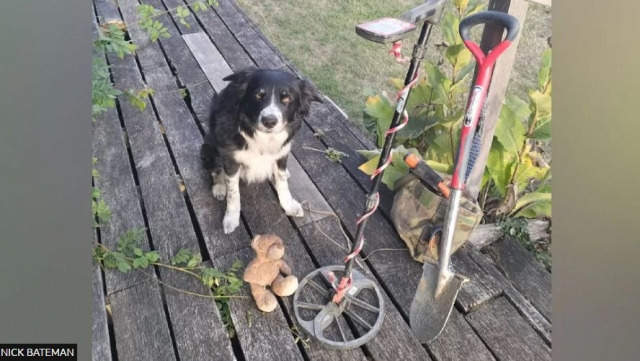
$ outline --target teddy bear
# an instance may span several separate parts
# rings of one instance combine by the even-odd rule
[[[243,278],[245,282],[249,283],[253,297],[259,310],[266,312],[272,312],[277,306],[277,301],[275,295],[283,297],[292,295],[298,287],[298,279],[293,275],[290,268],[282,258],[284,255],[284,245],[282,240],[276,234],[269,234],[265,235],[258,235],[252,239],[251,246],[257,256],[249,263],[244,272]],[[266,288],[270,285],[270,290]]]

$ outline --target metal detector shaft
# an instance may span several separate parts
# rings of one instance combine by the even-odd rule
[[[424,22],[417,42],[413,50],[410,66],[404,82],[405,86],[412,82],[419,68],[424,55],[424,50],[433,25],[428,22]],[[407,100],[411,91],[411,87],[407,87],[400,97],[398,101],[394,115],[391,122],[390,129],[397,127],[401,122],[401,118],[406,106]],[[377,193],[383,175],[383,171],[374,177],[368,195],[368,200],[363,214],[369,212],[374,205],[372,197]],[[395,134],[394,131],[385,136],[385,140],[377,168],[382,166],[390,155]],[[358,225],[354,239],[356,240],[352,247],[351,252],[355,252],[362,237],[368,219],[364,218]],[[350,258],[346,265],[344,277],[348,278],[350,276],[355,258]]]

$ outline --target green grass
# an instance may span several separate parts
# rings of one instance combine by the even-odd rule
[[[365,98],[363,94],[365,89],[382,90],[393,95],[394,89],[389,82],[390,77],[404,78],[407,64],[398,64],[388,52],[390,46],[370,42],[356,35],[354,29],[357,24],[382,17],[397,17],[407,10],[423,2],[423,0],[373,1],[368,2],[349,0],[336,1],[330,0],[300,1],[294,0],[236,0],[239,4],[283,54],[290,60],[325,94],[347,113],[352,122],[362,129],[362,111]],[[526,89],[535,86],[542,51],[547,47],[547,38],[551,35],[550,24],[550,8],[531,2],[525,23],[508,91],[526,99]],[[435,28],[427,45],[427,59],[435,61],[442,58],[440,45],[443,40],[440,30]],[[403,42],[403,55],[409,56],[417,36],[417,32]],[[447,9],[453,5],[449,0]]]

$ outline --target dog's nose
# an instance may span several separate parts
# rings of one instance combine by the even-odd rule
[[[268,115],[262,117],[262,122],[266,128],[271,128],[275,127],[278,121],[278,119],[276,116]]]

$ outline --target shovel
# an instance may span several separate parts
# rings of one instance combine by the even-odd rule
[[[458,293],[464,283],[468,281],[466,277],[456,274],[450,269],[449,264],[460,203],[467,176],[475,163],[475,159],[470,159],[470,155],[478,155],[481,135],[477,130],[495,62],[517,36],[519,29],[519,23],[517,19],[506,13],[495,11],[484,11],[468,16],[460,22],[459,29],[461,37],[465,45],[475,57],[477,64],[477,76],[468,101],[461,134],[459,147],[451,182],[449,201],[439,245],[439,265],[425,261],[422,275],[410,309],[410,325],[417,339],[422,343],[430,342],[438,337],[446,325]],[[493,23],[503,26],[507,31],[506,38],[486,55],[470,38],[469,33],[472,26]]]

